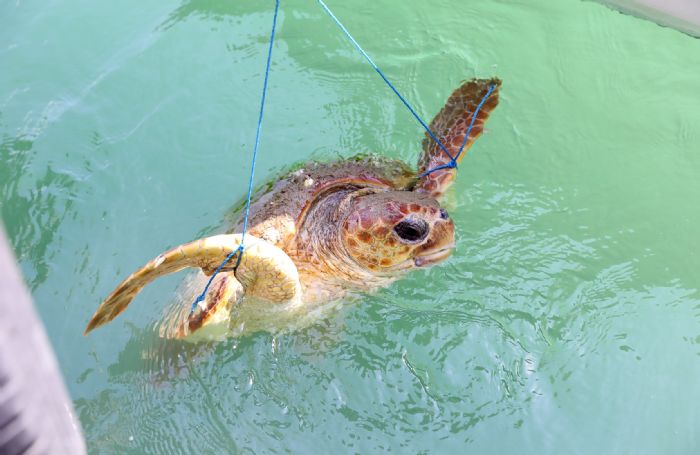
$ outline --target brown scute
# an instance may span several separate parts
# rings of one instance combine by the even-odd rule
[[[366,243],[370,243],[372,238],[369,232],[365,231],[360,231],[357,235],[357,237],[361,242]]]
[[[380,226],[382,227],[375,228],[373,232],[376,237],[379,238],[384,238],[389,232],[389,228],[385,226]]]

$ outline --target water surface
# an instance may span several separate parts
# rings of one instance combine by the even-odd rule
[[[153,329],[180,278],[163,279],[145,290],[123,316],[85,339],[80,332],[97,305],[127,273],[163,250],[215,230],[227,210],[245,194],[273,1],[95,1],[3,2],[0,9],[0,212],[54,346],[92,453],[402,453],[689,454],[698,452],[700,352],[700,153],[700,39],[578,0],[393,2],[333,1],[330,6],[423,116],[430,119],[463,78],[497,76],[504,80],[500,105],[460,169],[458,182],[445,201],[459,232],[456,252],[448,261],[347,306],[306,329],[279,335],[263,333],[210,345],[163,343]],[[335,159],[369,151],[415,163],[423,134],[412,118],[313,1],[283,0],[256,183],[299,161]]]

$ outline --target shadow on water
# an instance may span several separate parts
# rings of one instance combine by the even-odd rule
[[[323,322],[306,330],[299,336],[279,336],[263,333],[217,342],[194,343],[161,339],[155,324],[143,329],[131,328],[132,336],[119,354],[115,362],[105,368],[109,383],[94,396],[76,400],[75,405],[92,448],[102,453],[238,453],[242,443],[251,442],[244,435],[264,433],[266,437],[279,438],[278,430],[289,425],[285,420],[294,415],[287,392],[311,370],[314,384],[323,386],[321,379],[325,374],[317,365],[326,350],[331,349],[338,331]],[[258,410],[273,407],[283,420],[266,419]],[[83,374],[96,374],[91,369]]]
[[[267,4],[263,2],[223,2],[215,0],[187,0],[174,10],[160,26],[163,30],[167,30],[175,25],[192,17],[196,17],[214,22],[221,21],[227,18],[240,21],[242,15],[258,13],[267,11],[274,3]]]
[[[50,249],[59,226],[71,213],[73,205],[72,193],[76,185],[74,178],[67,174],[57,171],[49,164],[43,171],[43,175],[35,177],[32,175],[31,164],[34,154],[32,141],[21,137],[12,137],[4,136],[0,142],[0,215],[6,227],[11,244],[19,261],[25,265],[23,270],[29,286],[33,290],[47,279],[50,269]],[[28,179],[33,180],[30,187],[25,183]],[[26,265],[32,265],[28,271]]]
[[[160,339],[154,324],[142,329],[131,327],[132,335],[114,362],[105,368],[109,378],[107,386],[92,398],[81,398],[75,401],[76,408],[93,448],[101,453],[199,453],[208,446],[206,442],[198,447],[195,443],[199,438],[212,441],[223,441],[227,447],[236,448],[235,443],[215,425],[220,418],[215,411],[215,399],[207,390],[208,386],[203,383],[199,369],[212,367],[209,358],[216,352],[225,348],[215,343],[193,343]],[[202,419],[197,417],[195,425],[190,426],[186,417],[201,407],[207,408],[207,428],[200,428]],[[234,362],[238,353],[236,343],[232,342],[226,346]],[[92,370],[88,370],[82,375],[95,374]]]

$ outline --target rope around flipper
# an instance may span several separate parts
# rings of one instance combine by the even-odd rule
[[[420,178],[441,169],[452,168],[457,168],[457,162],[466,144],[479,111],[487,99],[495,88],[495,85],[491,85],[479,104],[476,108],[462,144],[456,156],[452,156],[446,148],[429,127],[416,112],[409,103],[389,80],[381,70],[353,37],[347,29],[333,13],[328,7],[323,0],[316,0],[333,20],[355,47],[357,49],[408,109],[411,113],[441,149],[450,159],[448,163],[443,165],[437,166],[421,174]]]
[[[241,243],[238,248],[229,254],[217,268],[209,279],[202,292],[193,303],[190,311],[190,315],[204,299],[212,282],[224,266],[238,253],[237,261],[233,271],[239,267],[245,249],[243,243],[247,229],[255,168],[260,141],[260,137],[266,96],[272,52],[274,41],[280,0],[275,0],[275,6],[273,20],[268,49],[261,100],[251,167],[243,224]],[[456,156],[452,155],[413,108],[359,44],[346,28],[327,6],[323,0],[316,0],[320,5],[378,74],[388,86],[398,97],[415,118],[450,160],[447,164],[437,166],[426,171],[419,176],[423,177],[438,170],[450,168],[457,168],[457,161],[461,155],[466,144],[478,114],[483,105],[495,88],[495,85],[491,85],[473,113],[471,121],[462,144]]]
[[[419,176],[422,177],[429,175],[429,174],[438,170],[452,168],[457,168],[457,161],[460,157],[467,142],[479,112],[488,98],[495,88],[495,85],[490,85],[486,93],[477,106],[474,112],[469,126],[465,134],[464,139],[456,156],[449,162],[443,165],[439,165],[424,172]]]
[[[453,157],[442,143],[433,133],[428,126],[416,112],[408,102],[388,79],[385,75],[353,37],[343,24],[339,20],[330,10],[322,0],[316,0],[333,20],[355,47],[386,83],[399,98],[430,136],[439,146],[446,155],[453,161],[456,159]]]

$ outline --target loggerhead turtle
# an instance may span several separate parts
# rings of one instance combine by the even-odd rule
[[[321,303],[337,300],[350,290],[369,291],[390,283],[408,271],[432,265],[447,258],[454,248],[454,226],[446,210],[440,207],[438,200],[456,176],[456,168],[448,167],[423,175],[428,170],[450,163],[450,158],[426,133],[417,171],[398,161],[361,156],[333,163],[312,163],[285,176],[256,198],[250,209],[249,229],[244,237],[245,251],[237,269],[235,256],[217,275],[206,297],[192,313],[183,305],[161,334],[169,337],[182,338],[207,325],[228,321],[235,304],[246,296],[241,308],[248,306],[255,312],[263,308],[277,309],[278,315],[303,314]],[[243,235],[230,233],[205,238],[176,247],[158,256],[123,281],[99,307],[88,324],[84,334],[110,321],[123,311],[145,285],[156,278],[189,267],[201,268],[203,272],[192,282],[200,289],[224,258],[239,247]],[[495,87],[480,109],[465,146],[465,150],[478,138],[492,110],[497,106],[501,81],[494,78],[467,81],[454,91],[429,127],[453,156],[457,154],[477,106],[487,94],[490,87]],[[241,231],[240,223],[229,232]]]

